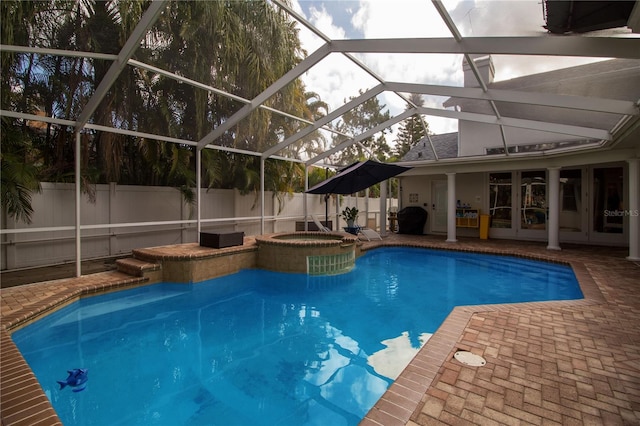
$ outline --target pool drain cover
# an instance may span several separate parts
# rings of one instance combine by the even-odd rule
[[[458,361],[466,365],[476,367],[483,366],[486,364],[486,360],[482,357],[478,355],[472,353],[468,351],[464,351],[460,350],[462,351],[458,351],[454,354],[454,358]]]

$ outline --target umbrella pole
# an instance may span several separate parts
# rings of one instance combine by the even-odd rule
[[[328,226],[329,221],[328,220],[328,204],[329,194],[326,194],[325,197],[325,226],[329,227]],[[331,230],[333,230],[332,228]]]
[[[328,219],[328,205],[329,193],[325,194],[325,226],[326,228],[329,222]],[[325,180],[328,179],[328,168],[325,168]]]

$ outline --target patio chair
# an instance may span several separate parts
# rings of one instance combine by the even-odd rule
[[[358,234],[358,235],[362,235],[367,241],[376,240],[382,240],[382,238],[379,233],[378,234],[375,230],[368,228],[360,228]]]
[[[331,230],[329,229],[321,223],[321,221],[314,215],[312,214],[310,215],[313,220],[313,221],[318,228],[319,231],[326,232],[331,232]]]

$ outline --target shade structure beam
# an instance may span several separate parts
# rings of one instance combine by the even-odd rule
[[[244,98],[211,86],[159,68],[136,60],[131,59],[127,62],[132,66],[150,71],[203,90],[205,90],[218,95],[226,97],[245,104],[250,104],[251,100]],[[304,123],[310,125],[314,124],[314,122],[262,104],[257,107],[266,110],[282,116],[296,120]],[[326,127],[325,130],[338,133],[334,130]]]
[[[142,39],[148,30],[158,18],[168,2],[167,0],[153,0],[145,12],[120,51],[116,59],[111,65],[104,77],[100,82],[94,93],[83,109],[77,121],[76,128],[80,129],[87,123],[99,104],[105,96],[139,46]]]
[[[565,36],[561,37],[549,35],[542,36],[502,37],[467,37],[459,42],[451,38],[405,38],[383,39],[355,39],[333,40],[331,44],[331,52],[372,53],[411,53],[434,54],[467,54],[517,55],[581,57],[640,59],[640,49],[637,49],[637,39],[629,38],[620,38]]]
[[[114,54],[108,54],[95,52],[79,51],[75,51],[60,49],[56,49],[33,46],[21,46],[0,44],[0,51],[19,53],[31,53],[39,55],[46,55],[95,59],[111,61],[115,61],[118,59],[118,55]]]
[[[262,104],[272,96],[285,87],[324,58],[331,53],[329,45],[325,44],[303,60],[291,70],[277,80],[261,93],[244,106],[211,132],[205,136],[198,142],[198,146],[204,146],[213,142],[249,115]]]
[[[291,16],[327,43],[331,45],[332,41],[331,38],[326,35],[318,29],[302,16],[296,12],[290,7],[279,0],[274,0],[274,3],[287,12]],[[350,53],[346,52],[342,52],[343,56],[344,56],[380,83],[385,84],[385,79],[380,76],[360,60]],[[401,98],[401,99],[413,107],[417,107],[405,95],[399,92],[394,93]]]
[[[427,132],[426,137],[430,145],[432,152],[434,156],[435,161],[439,161],[439,158],[436,150],[430,135]],[[420,115],[421,121],[424,121],[421,116]]]
[[[251,100],[233,94],[211,86],[165,70],[149,64],[130,58],[126,62],[133,67],[149,71],[215,94],[226,97],[245,104],[250,104]],[[7,45],[0,45],[0,51],[14,52],[19,53],[32,53],[42,55],[88,58],[103,60],[118,61],[120,56],[112,54],[105,54],[83,51],[73,51],[58,49],[52,49],[36,47],[17,46]],[[296,120],[310,125],[314,122],[265,105],[261,103],[258,108],[264,109],[282,116]],[[333,129],[329,128],[324,129],[334,133],[340,133]]]
[[[438,109],[425,107],[418,107],[417,111],[422,114],[490,124],[544,131],[548,132],[582,137],[591,139],[604,140],[608,141],[612,139],[612,135],[609,131],[594,128],[556,123],[545,122],[526,119],[522,119],[507,117],[496,118],[492,115],[467,112]]]
[[[572,95],[564,95],[549,93],[526,92],[522,91],[489,88],[486,92],[479,88],[407,83],[399,82],[387,82],[385,86],[390,90],[424,94],[430,95],[482,100],[534,105],[572,109],[626,115],[640,115],[640,109],[635,102],[629,101]]]
[[[84,126],[84,129],[106,132],[134,137],[160,141],[197,147],[197,142],[193,141],[143,132],[117,128],[89,123]],[[0,110],[0,117],[10,117],[24,120],[39,121],[56,125],[73,127],[75,122],[71,120],[62,119],[26,113],[22,113],[4,110]],[[261,154],[257,152],[235,148],[209,144],[204,148],[220,151],[255,156],[260,156]],[[303,160],[295,159],[272,155],[270,158],[300,163],[304,162]]]
[[[343,150],[355,143],[367,138],[409,117],[415,113],[414,109],[409,109],[396,116],[366,131],[355,137],[340,144],[335,147],[320,154],[307,161],[305,165],[311,165],[323,159],[328,157],[336,152]]]
[[[268,157],[285,148],[295,142],[308,135],[341,116],[345,113],[383,92],[384,86],[380,84],[371,89],[368,90],[359,96],[335,110],[321,118],[311,125],[301,130],[287,138],[282,142],[268,149],[263,153],[262,157]],[[349,137],[351,135],[344,135]]]
[[[462,42],[463,38],[457,28],[446,9],[440,0],[432,0],[432,2],[457,42]],[[469,53],[465,53],[464,57],[481,88],[482,92],[486,94],[488,90],[487,84],[484,80],[473,57]],[[500,123],[499,128],[506,156],[508,154],[507,140],[503,125]],[[488,98],[488,101],[497,119],[501,118],[500,111],[492,98]]]

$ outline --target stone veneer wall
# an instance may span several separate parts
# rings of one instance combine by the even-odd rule
[[[361,255],[361,244],[356,236],[343,233],[298,232],[249,237],[245,237],[242,245],[218,249],[201,246],[197,243],[193,243],[138,249],[133,250],[133,259],[121,262],[119,268],[131,274],[146,277],[149,283],[161,282],[194,283],[238,272],[242,269],[259,268],[284,272],[292,272],[307,273],[307,256],[345,255],[352,251],[355,257]],[[281,236],[292,237],[291,239],[277,239]]]
[[[188,283],[198,282],[237,272],[242,269],[255,268],[257,263],[257,246],[246,241],[244,245],[220,249],[214,249],[200,246],[196,243],[134,250],[133,254],[136,259],[157,263],[161,265],[161,281],[169,282]]]
[[[241,269],[254,268],[256,264],[256,250],[250,252],[236,253],[221,257],[216,257],[201,259],[175,260],[162,260],[163,277],[164,281],[171,282],[186,282],[184,283],[198,282],[234,273],[240,271]]]
[[[355,250],[357,237],[341,233],[300,232],[295,234],[279,234],[255,237],[258,245],[257,268],[284,272],[307,273],[307,256],[314,256],[346,254]],[[277,239],[284,235],[295,235],[302,238],[307,237],[312,239]]]
[[[336,246],[325,248],[320,251],[317,247],[312,247],[306,250],[295,247],[265,245],[260,247],[258,259],[258,267],[264,269],[283,272],[292,272],[307,273],[307,256],[322,255],[333,255],[346,253],[353,250],[353,247],[344,247]]]

